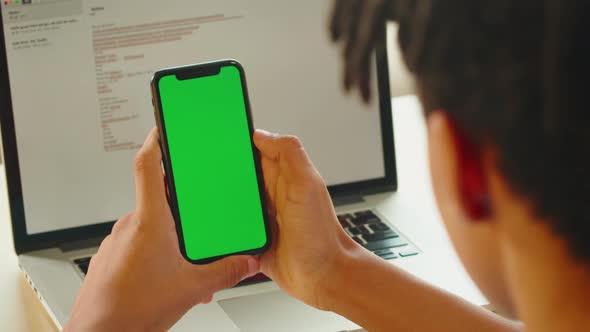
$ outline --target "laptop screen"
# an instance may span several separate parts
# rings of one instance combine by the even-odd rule
[[[255,127],[281,133],[298,135],[329,186],[381,178],[385,176],[383,144],[378,101],[366,106],[355,96],[348,96],[342,91],[340,50],[330,43],[327,28],[332,2],[312,0],[167,0],[1,0],[3,25],[27,234],[35,234],[112,221],[134,208],[133,158],[154,123],[149,84],[153,72],[161,68],[229,58],[239,60],[245,68],[249,89]]]

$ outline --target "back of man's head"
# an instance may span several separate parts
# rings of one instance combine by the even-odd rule
[[[447,1],[426,0],[422,1],[400,1],[397,18],[400,24],[399,41],[405,62],[416,77],[422,100],[427,111],[444,109],[474,144],[493,146],[498,152],[498,168],[512,189],[530,202],[540,220],[546,221],[568,244],[573,256],[590,263],[590,215],[586,210],[590,189],[590,177],[586,174],[590,167],[590,131],[586,128],[590,123],[590,112],[587,108],[585,80],[590,77],[590,48],[586,36],[590,28],[590,3],[586,1],[495,0],[491,1],[453,0]]]

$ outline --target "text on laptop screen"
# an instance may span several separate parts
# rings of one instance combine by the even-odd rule
[[[255,127],[281,133],[298,135],[329,186],[378,178],[385,176],[381,128],[377,102],[365,107],[357,96],[347,96],[342,92],[340,51],[330,43],[327,28],[332,1],[304,0],[173,0],[165,1],[143,0],[7,0],[2,0],[2,10],[27,230],[28,235],[111,221],[134,208],[133,158],[154,123],[149,84],[153,72],[162,68],[230,58],[240,61],[245,67]]]

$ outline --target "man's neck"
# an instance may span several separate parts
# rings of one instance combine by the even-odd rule
[[[590,330],[590,265],[575,260],[561,238],[542,222],[534,221],[510,220],[522,226],[510,226],[510,234],[503,238],[503,250],[508,278],[520,318],[526,323],[527,331],[535,332],[556,331],[564,332]]]

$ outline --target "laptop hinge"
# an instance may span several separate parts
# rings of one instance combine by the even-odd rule
[[[96,247],[100,246],[104,238],[105,237],[95,237],[97,238],[92,238],[88,239],[73,241],[60,244],[58,247],[60,249],[64,252],[74,251],[84,249]]]
[[[365,202],[365,200],[362,195],[358,194],[353,194],[349,195],[343,195],[333,196],[332,199],[334,206],[339,206]]]

